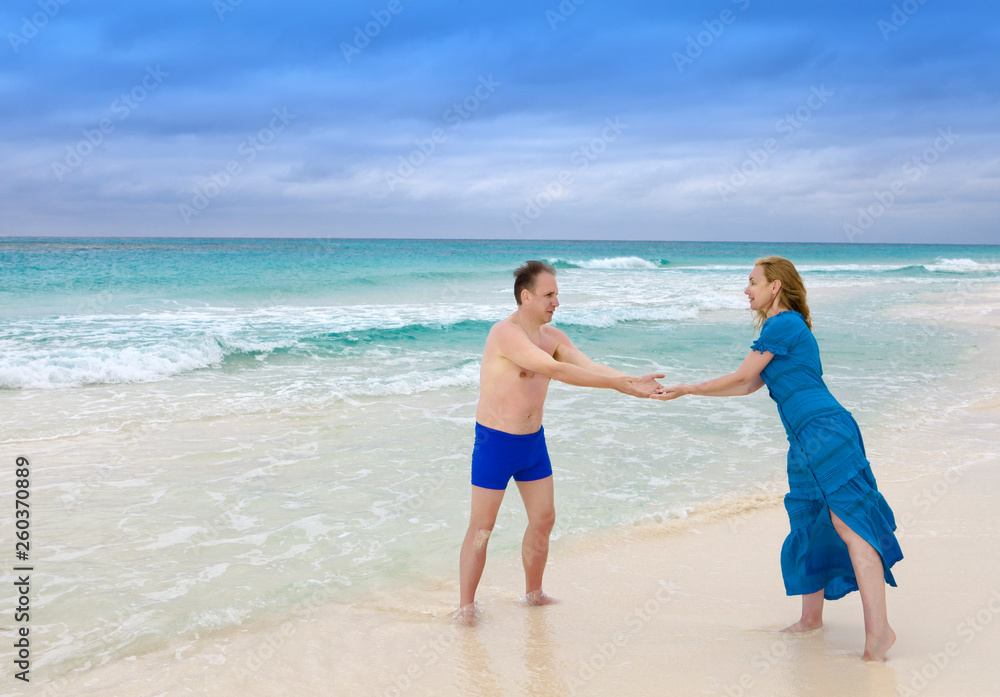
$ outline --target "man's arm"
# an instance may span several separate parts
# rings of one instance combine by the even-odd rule
[[[614,375],[601,373],[570,363],[557,360],[530,341],[526,334],[518,328],[510,325],[496,326],[499,354],[521,367],[571,385],[613,389],[637,397],[648,397],[653,390],[644,385],[637,385],[638,378],[621,374],[614,370]]]
[[[587,356],[574,345],[565,333],[553,327],[546,328],[558,338],[558,344],[553,357],[557,361],[571,364],[602,375],[615,376],[621,376],[624,374],[612,368],[595,362]]]
[[[601,375],[616,376],[623,376],[624,374],[617,370],[608,366],[597,363],[591,359],[575,346],[565,333],[553,327],[546,327],[547,331],[551,332],[557,338],[558,343],[554,353],[554,359],[558,361],[571,364]],[[650,394],[656,393],[663,387],[655,380],[665,375],[657,373],[645,375],[636,379],[636,384],[641,385],[644,390],[651,390]]]

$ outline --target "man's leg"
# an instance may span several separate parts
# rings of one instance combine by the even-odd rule
[[[493,529],[505,490],[488,489],[472,485],[470,522],[460,555],[460,609],[470,605],[474,602],[476,590],[482,575],[485,564],[488,539]]]
[[[548,555],[549,539],[555,519],[553,479],[551,475],[542,479],[531,481],[517,482],[528,516],[528,526],[523,539],[522,552],[526,583],[526,598],[530,604],[545,604],[553,601],[542,593],[542,579]]]

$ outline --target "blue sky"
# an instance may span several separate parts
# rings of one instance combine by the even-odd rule
[[[0,11],[4,40],[0,48],[0,198],[2,235],[409,237],[577,239],[768,240],[835,242],[1000,242],[1000,8],[995,3],[930,1],[821,3],[723,0],[674,3],[584,0],[529,2],[488,0],[264,3],[260,0],[179,0],[161,3],[8,0]]]

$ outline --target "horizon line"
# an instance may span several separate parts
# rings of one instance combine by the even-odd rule
[[[552,238],[546,239],[489,237],[477,238],[390,237],[286,236],[271,237],[263,236],[134,236],[50,235],[24,236],[0,235],[0,241],[41,241],[54,240],[69,241],[92,240],[123,241],[158,240],[183,241],[213,241],[291,241],[326,240],[370,242],[376,241],[455,242],[579,243],[666,243],[699,244],[724,243],[735,244],[765,244],[851,246],[926,246],[949,247],[1000,247],[1000,242],[951,243],[941,242],[842,242],[763,240],[729,240],[723,239],[701,240],[653,239],[608,239]]]

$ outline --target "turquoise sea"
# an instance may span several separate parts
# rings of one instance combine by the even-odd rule
[[[969,377],[981,339],[978,327],[954,328],[934,316],[1000,281],[1000,247],[716,243],[229,239],[4,239],[0,248],[0,442],[9,466],[19,454],[31,459],[35,666],[41,680],[166,646],[179,637],[246,626],[315,594],[347,604],[397,584],[454,577],[468,510],[469,468],[481,351],[490,325],[514,310],[511,270],[528,258],[544,259],[557,266],[561,305],[553,321],[590,357],[629,373],[665,372],[667,384],[706,379],[735,368],[748,351],[754,333],[743,290],[755,257],[777,253],[793,260],[805,278],[828,385],[858,420],[867,439],[949,410],[998,387]],[[780,486],[784,470],[785,436],[766,390],[743,399],[688,399],[665,404],[554,383],[544,421],[556,477],[556,539],[680,515],[715,499]],[[491,544],[491,558],[517,554],[524,518],[516,495],[509,495]],[[4,510],[0,520],[7,567],[13,566],[13,510]],[[8,476],[2,490],[11,501],[14,481]]]

